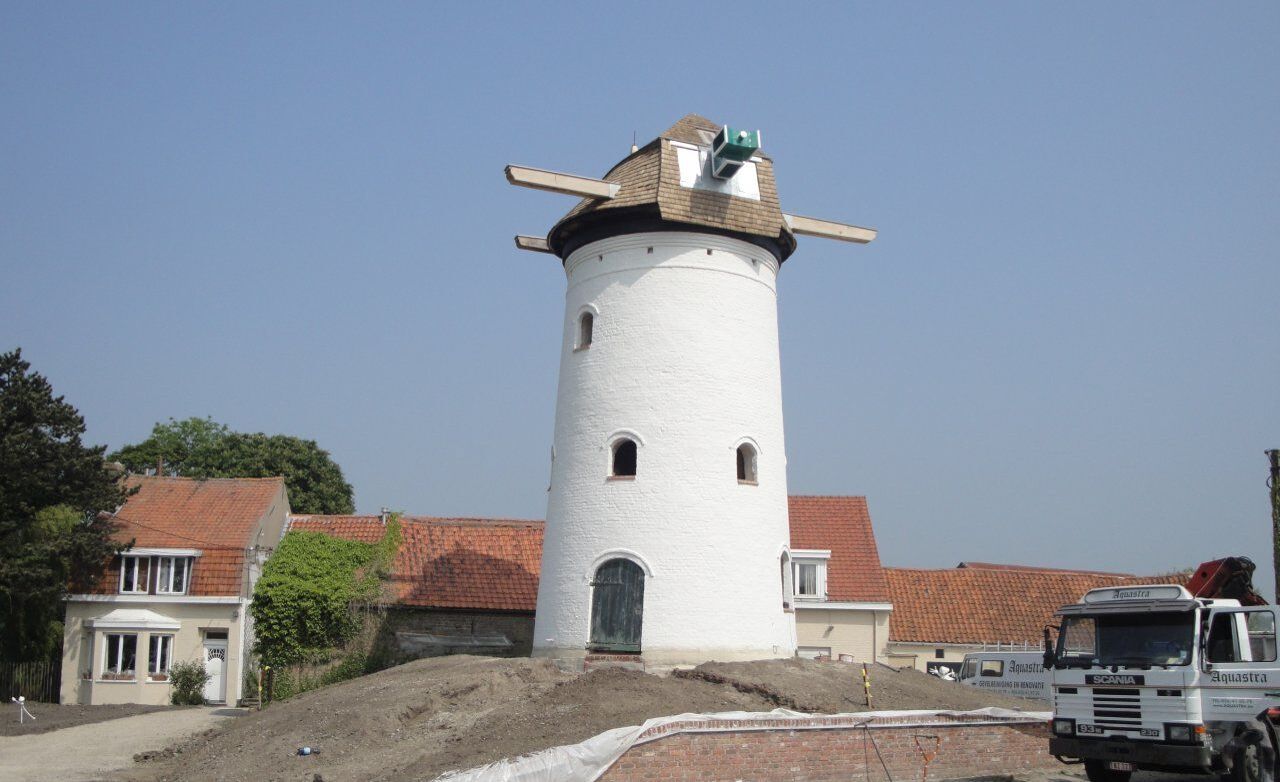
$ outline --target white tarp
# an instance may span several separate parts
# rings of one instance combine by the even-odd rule
[[[448,772],[436,778],[436,782],[591,782],[600,776],[648,730],[677,722],[702,723],[695,731],[716,730],[715,722],[729,723],[722,730],[777,730],[777,726],[765,721],[792,720],[846,721],[851,729],[873,721],[890,728],[929,723],[934,717],[959,718],[969,721],[1031,721],[1048,722],[1051,712],[1027,712],[991,707],[972,711],[938,711],[930,710],[857,712],[832,715],[815,715],[780,709],[767,712],[726,712],[707,714],[688,713],[650,719],[642,725],[620,728],[607,731],[578,744],[555,747],[519,758],[503,760],[468,770]],[[761,721],[760,727],[744,726],[744,721]],[[834,727],[828,722],[823,728]]]

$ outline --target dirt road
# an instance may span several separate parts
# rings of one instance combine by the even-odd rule
[[[242,712],[223,708],[192,708],[151,713],[77,726],[40,734],[0,738],[0,780],[23,780],[27,782],[81,782],[100,779],[112,772],[134,766],[134,753],[162,749],[188,736],[214,727]]]

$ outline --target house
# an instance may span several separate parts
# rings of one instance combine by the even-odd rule
[[[789,503],[791,586],[794,602],[798,655],[811,657],[828,656],[838,660],[843,654],[859,661],[882,660],[890,634],[890,614],[895,608],[878,553],[865,496],[790,496]]]
[[[465,652],[499,656],[528,656],[531,652],[543,528],[542,521],[400,516],[401,544],[389,570],[390,597],[380,635],[384,651],[399,659]],[[378,542],[386,531],[387,516],[344,516],[302,515],[289,517],[288,531],[317,532],[366,543]]]
[[[1093,588],[1118,585],[1181,582],[1182,576],[1141,577],[1125,574],[971,562],[963,562],[956,568],[940,569],[884,568],[895,610],[889,631],[888,662],[929,672],[944,664],[959,663],[967,652],[995,649],[1038,651],[1042,648],[1042,632],[1058,607],[1078,601],[1084,593]]]
[[[67,597],[61,689],[61,702],[90,705],[126,703],[167,704],[171,695],[167,672],[174,661],[203,660],[212,676],[204,691],[207,701],[234,703],[241,697],[245,663],[253,637],[246,611],[261,567],[279,539],[290,509],[283,479],[198,479],[162,477],[129,477],[128,486],[137,490],[115,514],[116,539],[134,544],[108,563],[90,592]]]
[[[400,518],[402,541],[390,571],[390,601],[382,635],[401,658],[465,652],[523,657],[531,654],[544,525],[542,521],[406,516]],[[859,660],[881,659],[888,636],[888,616],[892,609],[864,497],[801,497],[789,498],[791,557],[784,562],[779,595],[786,611],[793,612],[802,655],[851,656]],[[291,516],[287,530],[317,532],[371,544],[386,532],[384,516]]]

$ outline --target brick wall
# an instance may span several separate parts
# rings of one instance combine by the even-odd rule
[[[399,662],[419,657],[455,653],[468,650],[455,648],[439,649],[423,646],[397,636],[397,632],[418,633],[463,638],[502,636],[511,642],[511,648],[486,647],[469,650],[477,654],[522,657],[529,656],[532,648],[533,616],[531,612],[512,612],[448,610],[402,607],[388,608],[382,617],[377,642],[380,653],[389,655],[390,661]]]
[[[920,748],[933,753],[937,736],[937,751],[928,768],[929,781],[1008,774],[1061,765],[1047,754],[1048,736],[1044,723],[967,724],[942,718],[935,724],[856,726],[856,719],[819,717],[801,721],[742,721],[744,729],[697,732],[699,724],[687,723],[659,728],[667,734],[630,748],[601,778],[602,782],[638,782],[642,780],[687,781],[813,782],[863,780],[885,782],[885,765],[893,780],[921,780],[925,763]],[[829,727],[838,719],[848,720],[845,726]],[[761,728],[773,724],[790,727]]]

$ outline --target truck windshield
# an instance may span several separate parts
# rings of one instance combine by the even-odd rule
[[[1148,666],[1187,665],[1191,660],[1194,635],[1193,614],[1189,612],[1162,612],[1141,614],[1065,617],[1059,636],[1057,656],[1060,667],[1120,666],[1139,667]]]

